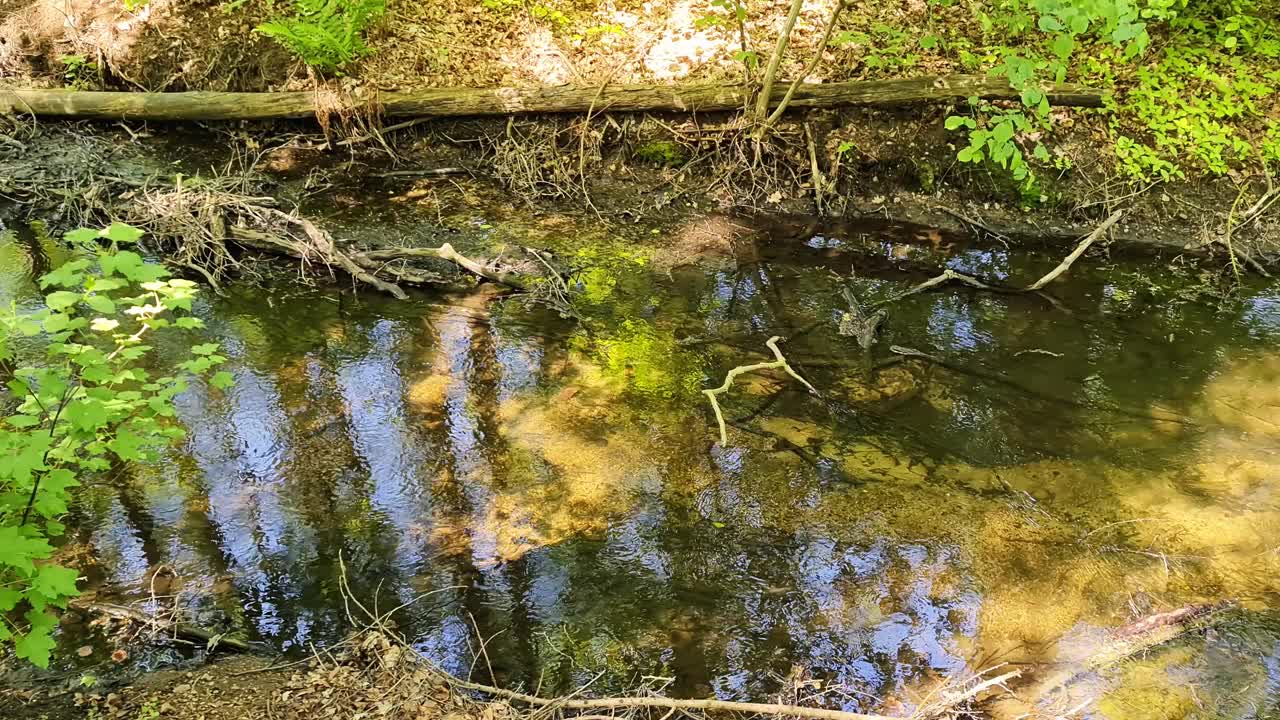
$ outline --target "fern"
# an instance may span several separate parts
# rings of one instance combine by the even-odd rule
[[[364,31],[385,12],[385,0],[294,0],[295,14],[291,17],[281,17],[258,26],[255,31],[277,41],[311,66],[323,71],[337,72],[350,63],[372,52],[363,37]]]

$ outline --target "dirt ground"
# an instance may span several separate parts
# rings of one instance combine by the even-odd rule
[[[378,633],[367,633],[307,661],[274,660],[266,657],[231,655],[189,671],[167,670],[144,674],[128,685],[97,689],[0,689],[0,718],[43,720],[294,720],[385,718],[389,720],[433,720],[450,716],[457,720],[481,716],[495,720],[511,713],[507,704],[478,702],[450,688],[440,676],[399,644]]]
[[[386,17],[369,35],[369,44],[378,51],[350,70],[346,80],[383,88],[438,86],[522,86],[737,79],[741,70],[731,55],[740,41],[736,27],[705,24],[718,11],[709,0],[549,0],[531,3],[502,0],[482,2],[390,2]],[[127,10],[120,0],[3,0],[0,4],[0,78],[48,86],[65,85],[66,67],[59,58],[80,55],[98,66],[78,79],[85,85],[146,90],[258,90],[311,86],[306,68],[252,28],[272,16],[274,2],[248,0],[237,7],[208,0],[151,0],[136,11]],[[835,0],[815,0],[805,5],[793,35],[793,51],[781,70],[784,77],[796,73],[817,43]],[[755,0],[745,3],[748,43],[762,54],[774,44],[785,16],[786,4]],[[884,72],[862,62],[866,49],[856,44],[828,52],[830,63],[812,77],[816,81],[866,77]],[[866,8],[861,22],[898,26],[925,22],[926,4],[919,0],[885,8]],[[911,62],[915,73],[946,72],[950,62],[926,52]]]

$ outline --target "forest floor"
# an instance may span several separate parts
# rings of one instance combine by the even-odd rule
[[[349,66],[333,81],[346,88],[513,87],[726,81],[742,81],[745,63],[764,63],[785,24],[789,2],[743,0],[741,28],[731,14],[733,0],[485,0],[478,2],[389,0],[384,17],[366,33],[370,54]],[[1018,138],[1030,157],[1031,146],[1043,142],[1052,154],[1038,163],[1038,174],[1049,178],[1083,167],[1062,148],[1081,124],[1103,166],[1083,166],[1126,182],[1228,177],[1240,184],[1280,161],[1280,28],[1264,3],[1245,2],[1236,15],[1210,7],[1177,28],[1152,25],[1151,49],[1134,61],[1109,41],[1080,35],[1065,79],[1111,91],[1113,101],[1100,110],[1053,109],[1052,129],[1022,133]],[[289,10],[282,0],[122,2],[118,0],[0,0],[0,85],[154,91],[308,89],[318,82],[310,69],[254,27]],[[981,3],[899,0],[848,4],[807,82],[866,80],[937,74],[1001,72],[1007,57],[1042,57],[1047,36],[1037,33],[1035,15],[1017,3],[1000,12]],[[837,0],[809,0],[804,3],[777,76],[796,78],[815,54]],[[946,109],[923,115],[936,125],[944,145],[963,146],[963,134],[941,131]],[[846,154],[872,153],[886,141],[841,146]]]

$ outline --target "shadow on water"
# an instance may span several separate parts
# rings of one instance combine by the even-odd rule
[[[190,438],[161,462],[117,473],[86,488],[74,517],[97,557],[97,592],[118,601],[146,601],[155,569],[173,567],[180,596],[201,623],[243,632],[292,653],[339,640],[350,626],[336,580],[342,563],[360,600],[388,611],[421,651],[455,672],[547,692],[568,691],[605,670],[597,689],[620,688],[647,674],[672,678],[675,694],[758,700],[797,668],[848,688],[847,710],[874,710],[882,699],[914,700],[937,678],[998,664],[1060,662],[1096,633],[1150,611],[1230,597],[1242,601],[1251,618],[1191,643],[1197,650],[1124,666],[1098,708],[1107,717],[1140,717],[1132,708],[1190,708],[1203,701],[1236,718],[1275,702],[1280,525],[1280,301],[1273,287],[1244,289],[1228,300],[1213,300],[1198,272],[1125,261],[1075,269],[1044,298],[947,289],[894,302],[884,335],[869,357],[837,332],[843,275],[866,303],[886,298],[945,266],[999,280],[1033,279],[1057,263],[1051,255],[966,246],[958,239],[890,227],[808,227],[764,219],[714,267],[660,262],[631,247],[592,251],[580,280],[585,326],[485,293],[399,302],[307,288],[235,288],[198,306],[210,339],[222,343],[236,382],[224,391],[195,386],[177,404]],[[785,335],[784,352],[823,395],[807,396],[781,375],[744,375],[724,399],[731,441],[722,448],[701,393],[735,365],[767,359],[764,339]],[[474,667],[479,637],[485,638],[492,667]],[[933,359],[894,357],[894,344],[920,349]]]

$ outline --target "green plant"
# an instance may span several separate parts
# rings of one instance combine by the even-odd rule
[[[523,0],[482,0],[482,5],[487,9],[500,13],[512,12],[521,8],[525,9],[532,18],[545,21],[549,23],[558,29],[562,29],[571,24],[571,19],[565,13],[551,5],[540,2],[527,2]]]
[[[113,464],[143,459],[151,448],[183,434],[169,419],[174,415],[171,399],[186,388],[186,378],[175,375],[155,377],[143,365],[152,347],[144,342],[161,327],[198,328],[201,320],[188,316],[169,318],[178,311],[190,311],[195,289],[191,281],[170,278],[163,267],[145,262],[136,252],[118,248],[138,241],[141,231],[118,223],[104,230],[76,230],[65,237],[86,256],[66,262],[39,280],[46,292],[43,310],[8,313],[0,318],[0,364],[15,368],[7,385],[15,404],[0,422],[0,619],[0,642],[12,642],[17,656],[47,667],[56,619],[49,609],[61,607],[76,594],[77,571],[49,561],[54,549],[49,540],[64,534],[60,518],[66,513],[71,491],[88,475],[109,469]],[[186,375],[206,375],[223,361],[214,344],[191,346],[192,358],[177,365]],[[19,352],[17,346],[22,338],[37,339],[43,352]],[[222,387],[230,381],[228,373],[217,373],[208,382]],[[98,251],[104,240],[110,247]]]
[[[133,12],[145,7],[149,4],[149,0],[122,0],[123,7],[128,11]]]
[[[959,48],[960,60],[972,71],[983,67],[1007,78],[1020,95],[1021,109],[970,102],[975,116],[948,118],[948,129],[969,131],[969,142],[957,158],[969,162],[994,162],[1024,181],[1034,181],[1033,163],[1023,150],[1035,139],[1034,159],[1046,164],[1050,159],[1037,143],[1055,125],[1043,88],[1047,82],[1063,82],[1072,71],[1106,87],[1125,79],[1126,95],[1108,105],[1115,156],[1122,172],[1136,179],[1183,177],[1182,162],[1217,175],[1248,161],[1267,161],[1267,146],[1257,148],[1235,130],[1243,118],[1264,118],[1263,99],[1273,95],[1280,79],[1274,60],[1280,56],[1280,40],[1275,23],[1255,0],[1003,0],[972,7],[983,31],[996,46],[978,54]],[[1157,58],[1146,59],[1152,44],[1152,29],[1163,28]],[[933,0],[935,5],[950,4],[949,0]]]
[[[58,59],[63,68],[63,79],[66,87],[76,90],[84,90],[92,88],[99,73],[97,64],[89,60],[83,55],[62,55]]]
[[[304,61],[307,65],[323,71],[338,72],[354,61],[373,52],[364,39],[364,32],[385,13],[385,0],[294,0],[294,16],[281,17],[255,27],[256,32],[276,40]]]
[[[160,710],[155,700],[149,700],[140,707],[136,716],[136,720],[158,720],[161,716]]]

